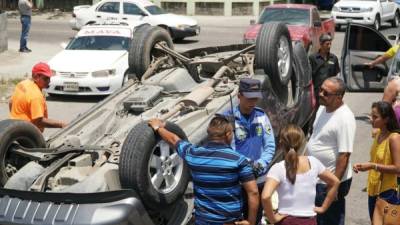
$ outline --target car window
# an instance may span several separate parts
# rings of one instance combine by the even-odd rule
[[[309,10],[307,9],[294,9],[270,8],[266,8],[262,13],[258,22],[260,24],[262,24],[268,22],[281,22],[292,25],[309,25],[310,23]]]
[[[123,3],[123,8],[124,14],[133,15],[142,15],[143,13],[143,12],[136,4],[128,3]]]
[[[152,6],[146,6],[145,8],[150,14],[155,15],[166,14],[166,12],[164,10],[159,7],[155,5],[150,5]]]
[[[312,12],[312,20],[313,22],[320,21],[321,21],[318,11],[315,9],[313,9]]]
[[[99,13],[100,12],[115,13],[117,13],[118,15],[119,11],[120,3],[118,2],[107,2],[105,3],[98,8]]]
[[[110,36],[80,36],[82,37],[77,37],[72,40],[65,49],[69,50],[126,50],[128,51],[130,44],[130,39],[126,37]]]
[[[375,31],[369,28],[360,26],[351,26],[350,34],[349,47],[350,50],[369,51],[377,51],[384,52],[386,51],[391,47],[387,41]],[[369,41],[364,41],[367,40]]]

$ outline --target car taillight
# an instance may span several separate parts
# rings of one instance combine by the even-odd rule
[[[72,15],[73,18],[76,18],[76,14],[74,12]]]

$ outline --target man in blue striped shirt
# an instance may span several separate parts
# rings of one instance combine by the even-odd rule
[[[195,225],[221,225],[226,224],[245,225],[249,224],[254,225],[256,221],[256,215],[259,204],[259,195],[252,168],[246,158],[229,147],[233,137],[233,127],[225,117],[217,116],[211,120],[207,130],[209,143],[204,146],[196,146],[186,141],[180,139],[178,136],[164,128],[164,123],[158,119],[151,119],[148,124],[169,144],[176,147],[177,152],[186,162],[192,173],[195,198]],[[248,220],[243,220],[243,216],[242,207],[243,207],[242,186],[246,192],[249,201],[248,216]]]

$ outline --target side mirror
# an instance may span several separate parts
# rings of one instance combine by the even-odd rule
[[[144,17],[147,16],[148,16],[148,14],[144,12],[140,12],[140,15]]]
[[[61,48],[65,49],[66,48],[68,44],[64,42],[63,42],[60,44]]]
[[[253,25],[257,22],[253,19],[251,20],[250,21],[250,25]]]
[[[321,27],[322,24],[321,21],[315,21],[314,23],[314,27]]]
[[[388,39],[391,40],[396,40],[397,38],[397,36],[393,34],[392,35],[388,35]]]

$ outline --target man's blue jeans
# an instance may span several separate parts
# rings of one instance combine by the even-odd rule
[[[27,41],[31,24],[31,16],[21,15],[20,22],[21,20],[22,28],[20,40],[20,49],[18,50],[22,50],[27,49]]]
[[[333,202],[326,212],[323,214],[317,214],[317,225],[345,225],[345,197],[348,193],[351,185],[352,179],[348,179],[348,180],[341,182],[339,187],[337,196],[337,200]],[[327,188],[325,184],[317,184],[316,189],[316,195],[315,206],[321,206],[327,194]]]

